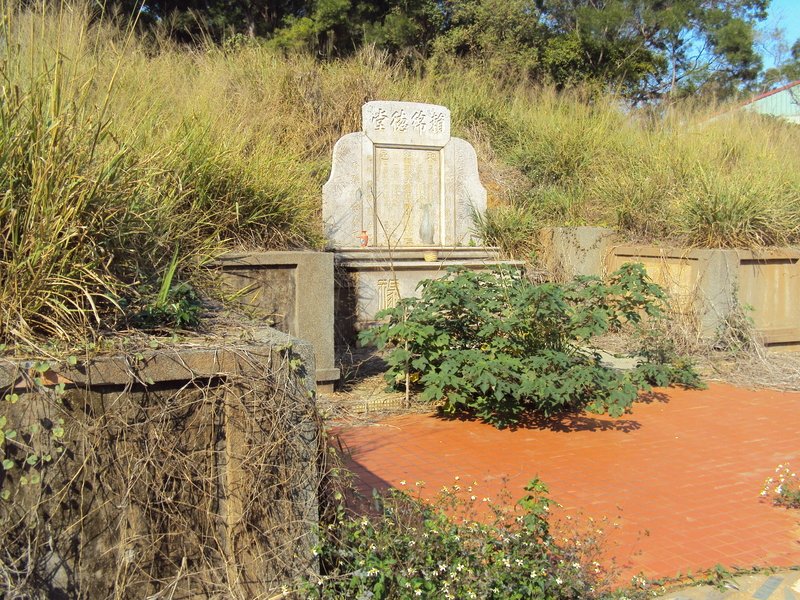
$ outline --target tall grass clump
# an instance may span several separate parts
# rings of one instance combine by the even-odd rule
[[[90,41],[75,19],[75,15],[63,13],[53,17],[18,12],[7,6],[3,21],[2,76],[0,115],[0,306],[0,338],[25,337],[34,332],[61,337],[99,321],[106,307],[115,305],[122,292],[124,266],[133,249],[130,238],[147,227],[136,212],[135,200],[144,188],[141,167],[127,148],[113,139],[105,103],[110,87],[100,90],[99,105],[92,96],[94,66],[89,61],[77,63],[60,56],[59,50],[67,45],[83,55],[90,51]]]
[[[794,244],[800,241],[800,135],[795,125],[743,112],[728,112],[713,120],[710,111],[677,106],[654,118],[642,110],[627,109],[611,95],[588,99],[575,92],[558,93],[521,87],[512,91],[504,122],[512,124],[514,134],[501,137],[495,151],[526,177],[507,201],[543,225],[604,225],[616,228],[630,240],[652,242],[662,241],[706,247],[753,247]],[[479,126],[496,128],[497,118]]]
[[[203,272],[197,266],[230,246],[287,247],[319,244],[311,195],[316,183],[305,163],[267,135],[253,148],[258,132],[236,131],[235,124],[220,134],[218,123],[225,112],[212,119],[187,101],[195,96],[175,84],[186,80],[189,63],[198,59],[189,52],[170,49],[154,56],[131,32],[118,30],[79,6],[24,8],[6,4],[2,20],[0,131],[0,343],[34,342],[43,338],[77,339],[127,323],[127,318],[152,301],[173,256],[179,256],[176,279],[198,282]],[[218,87],[204,96],[210,109],[212,95],[222,101]],[[174,77],[172,87],[156,87]]]

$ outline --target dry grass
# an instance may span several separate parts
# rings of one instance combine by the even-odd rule
[[[235,49],[175,47],[162,40],[147,41],[95,19],[84,6],[24,8],[5,4],[0,55],[3,100],[0,113],[0,344],[45,338],[81,338],[112,328],[124,316],[123,304],[139,301],[158,284],[176,247],[180,255],[178,279],[198,281],[197,265],[230,247],[321,247],[320,189],[328,175],[333,144],[342,134],[358,130],[362,103],[381,98],[441,103],[452,109],[454,133],[475,142],[493,208],[482,225],[488,239],[527,259],[535,232],[543,225],[600,224],[615,227],[630,239],[678,241],[707,247],[796,244],[800,238],[800,134],[796,127],[745,113],[709,120],[718,108],[627,109],[616,97],[581,91],[562,93],[525,84],[496,81],[480,71],[452,66],[445,72],[409,73],[369,47],[348,60],[320,62],[306,55],[282,55],[254,44]]]

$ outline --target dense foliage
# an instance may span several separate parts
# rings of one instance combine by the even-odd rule
[[[365,45],[375,45],[422,67],[426,58],[433,57],[432,66],[454,60],[477,61],[489,65],[495,73],[564,85],[585,81],[620,87],[634,99],[658,98],[664,94],[705,92],[727,96],[756,82],[762,61],[754,49],[755,26],[765,19],[769,0],[399,0],[284,0],[252,1],[145,0],[139,20],[169,31],[174,37],[185,41],[211,38],[219,42],[261,38],[280,48],[312,50],[327,56],[350,54]],[[110,5],[130,16],[140,4],[127,0],[117,0]]]
[[[379,315],[388,321],[362,333],[362,341],[389,348],[387,380],[393,384],[411,383],[421,388],[421,400],[440,403],[446,413],[466,411],[500,427],[518,423],[529,410],[545,416],[564,411],[584,409],[617,417],[628,409],[641,391],[653,384],[662,386],[677,383],[694,386],[701,384],[690,363],[678,361],[668,352],[644,348],[639,365],[631,372],[623,373],[603,364],[600,355],[591,350],[591,339],[627,324],[640,325],[645,318],[656,319],[662,314],[663,291],[648,279],[642,265],[626,264],[605,281],[592,277],[582,277],[568,284],[533,284],[512,267],[483,271],[452,270],[447,277],[421,282],[421,298],[408,298]]]
[[[546,486],[536,478],[525,487],[526,493],[516,506],[481,496],[476,484],[462,483],[458,477],[430,503],[413,496],[419,492],[412,484],[409,491],[392,490],[375,498],[380,509],[361,516],[339,505],[332,520],[320,532],[319,552],[322,566],[322,574],[300,585],[304,598],[350,599],[449,598],[456,599],[588,599],[617,597],[607,591],[611,576],[600,563],[604,523],[594,521],[585,533],[574,524],[569,531],[556,532],[551,526],[549,515],[553,502],[548,498]]]

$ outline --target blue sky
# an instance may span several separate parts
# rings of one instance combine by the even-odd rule
[[[760,29],[767,32],[774,29],[779,28],[783,30],[785,39],[789,47],[795,41],[800,38],[800,0],[772,0],[769,10],[768,17]],[[762,52],[765,66],[769,67],[774,65],[774,49],[770,47],[770,43],[765,43]]]

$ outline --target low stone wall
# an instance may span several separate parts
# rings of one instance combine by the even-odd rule
[[[286,343],[286,337],[266,328],[252,332],[249,341],[219,339],[61,363],[0,360],[0,389],[3,462],[0,513],[3,554],[0,558],[0,587],[9,597],[62,598],[245,598],[268,597],[294,577],[318,571],[314,554],[321,431],[314,404],[313,353],[307,342]]]
[[[266,252],[230,252],[219,258],[215,265],[221,269],[224,282],[234,291],[240,293],[239,299],[256,318],[262,319],[271,326],[289,335],[309,341],[313,345],[316,363],[315,378],[320,391],[332,391],[334,384],[339,380],[340,372],[335,365],[334,342],[334,258],[332,253],[304,251],[270,251]]]
[[[778,249],[761,251],[709,249],[682,249],[645,246],[615,246],[606,259],[607,268],[612,271],[625,262],[642,262],[652,278],[669,292],[678,310],[697,319],[700,332],[707,338],[714,338],[734,310],[743,310],[746,316],[752,320],[756,333],[767,346],[788,349],[800,349],[800,251],[792,249]]]
[[[576,275],[603,275],[615,270],[628,261],[643,263],[651,278],[670,294],[673,310],[694,321],[699,332],[705,339],[715,339],[734,311],[743,311],[752,321],[757,334],[767,346],[785,349],[800,349],[800,250],[787,248],[756,251],[736,249],[692,249],[642,245],[622,245],[615,243],[613,231],[603,228],[580,227],[546,229],[542,236],[546,266],[555,278],[570,278]]]

